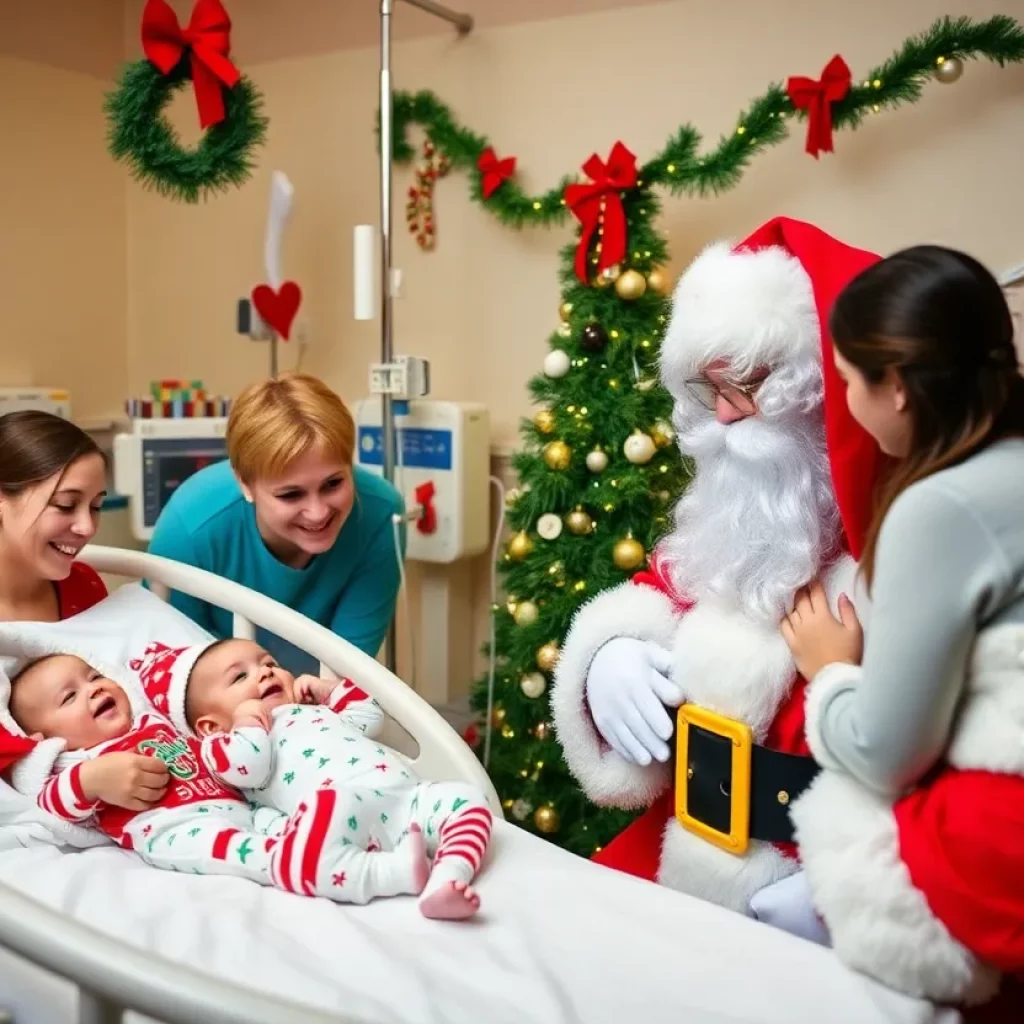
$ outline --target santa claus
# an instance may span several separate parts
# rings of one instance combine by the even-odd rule
[[[1022,915],[1003,897],[1013,886],[980,884],[990,874],[1002,884],[1019,863],[1019,852],[988,843],[989,864],[972,855],[971,828],[999,828],[1001,804],[1007,815],[1020,815],[1011,792],[1020,764],[1019,731],[991,726],[1021,719],[1018,679],[1006,667],[1024,665],[1024,637],[996,638],[994,652],[978,645],[973,687],[981,697],[961,709],[960,724],[947,756],[950,767],[892,805],[837,771],[817,737],[816,717],[834,679],[816,678],[811,688],[798,676],[779,627],[799,588],[821,578],[836,616],[841,592],[849,595],[869,632],[869,602],[855,575],[883,456],[849,414],[826,326],[828,311],[842,286],[878,258],[843,244],[811,226],[780,217],[734,248],[716,244],[701,254],[680,280],[662,350],[661,378],[675,399],[674,420],[682,453],[695,461],[695,479],[677,506],[675,530],[656,550],[649,569],[581,608],[564,643],[552,695],[554,719],[568,765],[588,796],[598,803],[648,811],[594,858],[599,862],[753,916],[768,892],[804,891],[809,917],[822,913],[836,951],[847,963],[910,995],[951,1002],[985,1001],[998,985],[998,968],[1017,969]],[[971,819],[953,856],[935,849],[928,818],[970,815],[977,791],[969,789],[980,768],[986,770],[986,820]],[[971,889],[958,885],[959,870],[970,872]],[[799,869],[794,838],[807,872],[791,879]]]
[[[804,688],[778,628],[799,587],[821,577],[834,602],[842,590],[854,595],[855,558],[869,520],[873,480],[881,458],[875,445],[849,416],[826,329],[827,311],[841,287],[878,257],[842,244],[811,225],[779,217],[736,247],[714,244],[697,258],[679,281],[661,355],[661,379],[675,400],[673,420],[681,450],[696,466],[693,481],[675,509],[675,529],[656,550],[647,571],[592,600],[578,612],[562,648],[553,691],[554,721],[568,765],[588,796],[598,804],[649,810],[594,858],[602,863],[748,914],[752,895],[796,870],[789,808],[819,771],[804,739]]]

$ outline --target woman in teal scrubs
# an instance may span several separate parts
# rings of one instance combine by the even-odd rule
[[[341,399],[319,379],[294,372],[248,386],[233,404],[227,430],[228,461],[208,466],[187,479],[173,494],[157,521],[149,552],[210,571],[269,596],[333,631],[373,657],[377,654],[394,613],[400,582],[395,521],[404,512],[400,493],[387,481],[353,464],[355,433],[353,418]],[[229,637],[233,631],[231,613],[175,591],[171,602],[217,637]],[[279,638],[262,631],[257,639],[291,672],[317,672],[312,658]],[[399,543],[404,557],[404,530],[398,529]]]

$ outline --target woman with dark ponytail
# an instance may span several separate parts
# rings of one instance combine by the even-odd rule
[[[1014,345],[1012,316],[998,282],[970,256],[937,246],[920,246],[897,253],[863,271],[841,294],[830,317],[837,369],[845,381],[849,410],[891,459],[860,565],[865,595],[841,599],[837,619],[816,583],[800,596],[782,628],[800,673],[809,680],[806,731],[813,755],[825,771],[792,808],[809,896],[836,951],[851,964],[908,993],[941,1001],[983,1001],[991,996],[1000,974],[1024,971],[1024,386]]]

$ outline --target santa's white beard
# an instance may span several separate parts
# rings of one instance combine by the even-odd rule
[[[695,461],[695,477],[675,510],[676,529],[663,545],[674,583],[679,592],[695,600],[711,597],[739,605],[747,615],[770,626],[778,623],[792,604],[795,591],[819,575],[825,559],[834,552],[840,521],[832,488],[820,411],[771,421],[757,415],[725,426],[703,410],[674,416],[680,449]]]

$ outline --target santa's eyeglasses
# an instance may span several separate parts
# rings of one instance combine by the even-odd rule
[[[710,411],[715,411],[718,397],[722,397],[727,402],[738,412],[745,415],[752,415],[756,410],[756,395],[764,383],[767,374],[754,380],[746,382],[738,382],[725,379],[714,381],[705,376],[694,377],[685,381],[686,388],[700,404]]]

